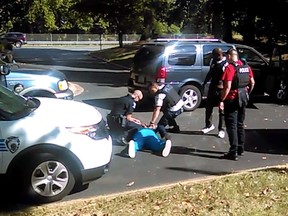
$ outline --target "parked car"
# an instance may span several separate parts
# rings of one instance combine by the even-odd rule
[[[91,106],[80,102],[68,100],[61,100],[50,98],[25,98],[0,85],[0,177],[6,177],[8,184],[0,186],[5,187],[18,196],[27,200],[38,203],[46,203],[60,200],[76,188],[87,185],[92,181],[100,177],[107,171],[111,159],[112,149],[112,141],[107,128],[106,124],[98,110]],[[0,190],[4,192],[4,187]]]
[[[137,89],[141,89],[145,94],[146,98],[149,98],[148,89],[148,85],[152,82],[162,82],[171,84],[179,93],[185,103],[184,108],[187,111],[192,111],[196,109],[207,96],[208,88],[209,84],[203,88],[203,82],[209,70],[209,64],[212,57],[212,50],[217,47],[221,47],[224,52],[233,47],[238,50],[240,58],[245,58],[248,63],[252,67],[256,81],[254,94],[264,94],[264,91],[269,91],[264,84],[268,74],[273,74],[273,72],[269,70],[269,61],[253,48],[245,45],[225,43],[224,41],[216,39],[160,39],[143,45],[135,54],[132,67],[130,73],[130,77],[128,83],[128,91],[131,92]]]
[[[33,68],[30,66],[18,64],[8,64],[2,61],[2,66],[0,65],[3,69],[0,78],[0,84],[5,86],[19,94],[24,96],[39,97],[48,97],[64,99],[74,99],[74,94],[69,88],[68,82],[65,74],[57,70],[38,68]],[[3,70],[7,71],[3,75]]]
[[[286,45],[274,45],[270,56],[270,63],[271,67],[274,67],[277,72],[278,73],[279,73],[278,79],[276,79],[275,97],[278,102],[286,102],[288,99],[288,46]]]
[[[27,40],[26,35],[25,33],[17,32],[7,32],[7,33],[0,35],[0,41],[7,41],[9,43],[14,45],[15,47],[20,48],[22,45],[27,44]]]

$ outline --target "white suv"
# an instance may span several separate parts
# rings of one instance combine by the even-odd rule
[[[48,98],[26,98],[16,94],[5,87],[0,85],[0,175],[4,175],[8,180],[9,190],[14,191],[21,192],[21,196],[30,201],[44,203],[56,201],[61,199],[77,187],[88,185],[89,182],[102,176],[108,169],[112,153],[112,142],[106,124],[101,115],[94,107],[77,101]]]

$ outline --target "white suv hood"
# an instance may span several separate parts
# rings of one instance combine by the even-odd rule
[[[92,106],[81,102],[60,99],[46,98],[39,97],[40,105],[35,111],[30,114],[31,117],[39,119],[45,119],[46,122],[49,121],[57,122],[61,124],[61,126],[69,127],[73,127],[86,126],[96,124],[101,121],[102,117],[99,111]]]

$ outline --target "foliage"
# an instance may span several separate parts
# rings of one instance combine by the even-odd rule
[[[100,33],[117,33],[120,35],[126,33],[142,33],[142,39],[146,39],[152,36],[168,33],[180,33],[190,34],[194,33],[211,34],[219,38],[229,41],[233,39],[233,31],[238,35],[242,35],[245,43],[253,43],[257,40],[276,41],[282,38],[288,42],[288,29],[285,22],[285,16],[288,9],[288,1],[284,0],[266,1],[256,0],[252,3],[247,0],[1,0],[0,5],[0,32],[9,31],[20,31],[28,33]]]

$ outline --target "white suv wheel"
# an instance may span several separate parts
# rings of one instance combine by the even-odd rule
[[[59,159],[65,157],[58,154],[60,153],[37,153],[37,156],[33,156],[29,161],[26,156],[18,165],[15,170],[13,169],[14,176],[13,178],[15,182],[12,184],[17,184],[19,179],[21,179],[21,183],[17,185],[17,189],[16,193],[20,192],[20,197],[25,199],[24,203],[25,202],[40,203],[45,203],[54,202],[62,199],[71,192],[74,187],[75,183],[74,172],[71,171],[70,166],[73,166],[71,162],[66,156],[65,160]]]
[[[68,183],[69,179],[69,173],[67,169],[62,163],[55,161],[47,161],[38,165],[33,172],[31,178],[31,185],[35,192],[42,196],[45,196],[49,197],[54,196],[62,192],[66,187]]]

